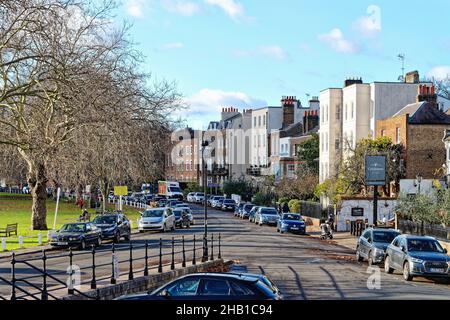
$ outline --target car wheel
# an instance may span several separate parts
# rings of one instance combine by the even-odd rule
[[[176,227],[175,229],[175,224],[172,224],[171,231],[175,231]]]
[[[384,265],[384,269],[385,273],[390,274],[392,274],[394,270],[394,269],[390,267],[390,257],[388,256],[386,256]]]
[[[102,245],[102,241],[101,237],[98,237],[97,240],[96,246],[99,247]]]
[[[409,263],[407,260],[404,264],[403,269],[403,277],[405,281],[411,281],[413,280],[413,276],[411,276],[410,271]]]
[[[131,231],[128,235],[124,236],[125,241],[129,242],[131,239]],[[120,242],[120,237],[119,240]]]
[[[372,257],[372,254],[371,250],[368,254],[368,264],[369,266],[373,266],[374,265]]]
[[[86,248],[86,243],[84,239],[82,241],[81,239],[80,248],[81,250],[85,250]]]
[[[166,224],[164,224],[162,229],[162,233],[165,233],[166,231]]]
[[[121,237],[119,232],[117,232],[114,237],[114,243],[119,243],[120,241],[120,239]]]
[[[356,259],[358,262],[362,262],[363,260],[364,259],[360,256],[359,249],[360,248],[357,248],[356,253]]]

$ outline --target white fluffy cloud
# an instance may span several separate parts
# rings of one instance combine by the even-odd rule
[[[196,3],[191,1],[183,0],[163,0],[162,3],[164,8],[168,11],[174,13],[180,14],[186,16],[191,16],[199,12],[200,10],[200,6]]]
[[[376,37],[382,29],[381,22],[381,8],[375,5],[372,5],[367,8],[367,16],[363,16],[356,20],[353,25],[354,29],[360,34],[365,37],[370,38]]]
[[[329,32],[325,34],[319,35],[319,40],[323,42],[336,52],[349,54],[358,52],[358,48],[355,43],[345,38],[343,32],[338,28],[334,28]]]
[[[239,57],[248,57],[263,56],[273,58],[279,60],[284,60],[288,58],[289,56],[281,47],[274,45],[270,45],[272,46],[261,46],[254,50],[239,50],[235,51],[235,55]]]
[[[214,6],[216,6],[223,10],[227,15],[234,19],[237,19],[245,16],[245,10],[242,4],[234,0],[203,0],[208,4]]]
[[[128,14],[134,17],[142,17],[143,15],[144,8],[145,4],[145,1],[143,0],[128,0],[125,5]]]
[[[426,74],[427,78],[434,78],[438,80],[441,80],[446,79],[450,77],[450,66],[438,66],[433,68]]]

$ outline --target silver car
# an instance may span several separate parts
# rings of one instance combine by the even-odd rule
[[[259,224],[259,226],[261,226],[265,224],[269,225],[273,225],[276,226],[280,217],[278,212],[275,208],[267,207],[262,207],[260,208],[259,208],[255,215],[255,224]]]
[[[385,273],[392,273],[396,270],[403,271],[403,276],[406,281],[412,281],[414,276],[421,276],[427,278],[443,278],[448,282],[450,275],[450,258],[447,254],[447,250],[443,248],[437,240],[431,237],[426,237],[407,235],[400,235],[387,247],[385,259]]]
[[[175,231],[175,217],[171,208],[157,208],[153,209],[147,210],[141,214],[141,217],[138,222],[138,229],[140,233],[147,231],[158,230],[164,232],[170,230]]]
[[[386,250],[388,246],[396,237],[400,235],[400,232],[392,229],[382,229],[370,228],[364,231],[364,232],[358,240],[356,251],[356,258],[358,262],[362,262],[365,258],[367,260],[369,265],[381,264],[384,260]]]

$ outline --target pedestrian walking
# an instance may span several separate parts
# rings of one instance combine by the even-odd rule
[[[289,207],[288,203],[285,202],[283,205],[282,212],[285,213],[289,213],[290,210]]]

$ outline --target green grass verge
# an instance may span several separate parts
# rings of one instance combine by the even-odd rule
[[[14,194],[0,193],[0,228],[4,228],[7,224],[18,223],[18,234],[19,235],[6,238],[6,250],[14,250],[19,248],[18,236],[24,236],[23,237],[23,248],[35,247],[38,246],[38,234],[41,233],[44,245],[47,239],[47,231],[35,231],[31,230],[31,211],[32,201],[30,195]],[[58,230],[63,224],[76,221],[81,213],[80,209],[73,203],[69,203],[65,200],[60,200],[56,226]],[[47,201],[47,225],[49,229],[53,229],[56,201],[49,199]],[[142,210],[129,207],[124,207],[124,212],[131,221],[133,228],[137,228],[137,220],[140,216],[139,212]],[[88,209],[89,212],[94,213],[95,209]],[[113,209],[114,205],[109,205],[108,208]],[[0,251],[2,250],[0,242]]]

